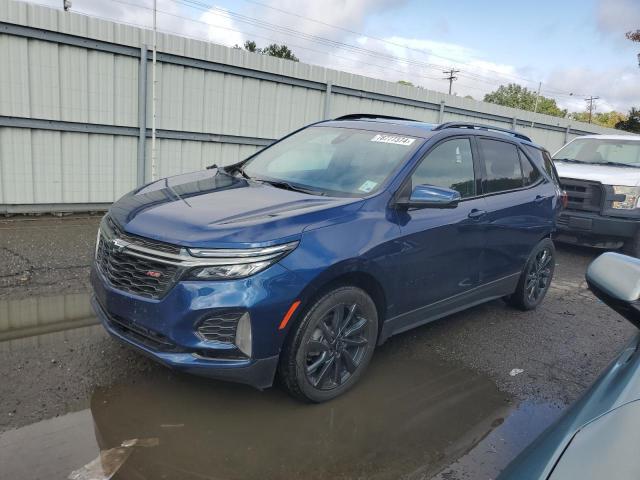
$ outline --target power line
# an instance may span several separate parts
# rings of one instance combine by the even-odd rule
[[[449,88],[448,92],[450,96],[452,92],[452,87],[453,81],[457,80],[458,78],[455,74],[460,72],[460,70],[456,70],[452,68],[449,70],[443,71],[444,74],[448,74],[448,76],[443,78],[449,81]]]
[[[284,9],[265,4],[255,0],[243,0],[243,1],[286,14],[292,16],[332,28],[363,37],[372,39],[380,42],[399,47],[419,53],[426,54],[451,62],[455,62],[470,67],[474,66],[450,57],[446,57],[432,52],[426,52],[420,49],[379,37],[363,33],[316,19],[308,17],[288,11]],[[521,77],[500,72],[496,70],[486,69],[487,72],[493,73],[504,77],[518,80],[533,84],[538,83],[537,81],[531,80]]]
[[[407,64],[419,66],[430,69],[443,69],[442,65],[434,64],[412,59],[401,58],[397,56],[377,52],[354,45],[309,34],[280,25],[274,24],[238,13],[197,0],[169,0],[175,3],[179,3],[188,7],[208,12],[213,10],[228,18],[249,24],[255,27],[267,29],[313,42],[323,43],[353,51],[367,55],[393,60]],[[312,18],[303,16],[280,8],[270,6],[255,0],[244,0],[244,1],[277,11],[291,16],[309,21],[391,45],[408,50],[449,60],[473,68],[477,68],[477,66],[412,47],[400,43],[369,35]],[[537,85],[539,82],[503,72],[484,68],[484,70],[495,74],[500,77],[514,79]],[[472,72],[459,71],[460,75],[469,77],[493,85],[501,85],[494,79],[488,80],[487,78]],[[573,96],[573,93],[557,90],[557,95]]]
[[[188,7],[208,12],[214,10],[224,16],[234,19],[234,14],[243,17],[250,25],[291,36],[296,36],[305,40],[337,48],[344,49],[353,53],[362,53],[385,59],[390,59],[407,66],[415,66],[429,69],[444,68],[441,66],[380,53],[345,43],[311,35],[284,27],[284,31],[276,25],[254,19],[217,7],[211,7],[195,0],[170,0],[176,3],[180,3]],[[344,57],[334,53],[315,49],[300,45],[290,44],[292,47],[351,61],[385,71],[393,70],[406,75],[406,71],[384,65],[366,62],[358,58]],[[263,35],[247,32],[220,25],[216,25],[165,11],[158,10],[157,12],[190,22],[198,23],[211,27],[222,29],[273,41],[278,41]],[[455,72],[465,77],[495,86],[501,84],[494,80],[490,80],[475,73],[456,70]],[[195,39],[203,39],[200,37],[190,36],[182,32],[178,32],[162,28],[163,32]],[[401,44],[380,39],[381,41],[421,53],[426,54],[423,50],[416,49]],[[118,3],[138,8],[152,10],[144,5],[135,4],[119,0],[112,0]],[[473,90],[483,92],[487,90],[462,82],[459,84]],[[437,80],[439,78],[418,73],[412,71],[413,75],[430,80]],[[114,20],[122,23],[138,27],[149,28],[148,26],[118,20]],[[112,18],[107,18],[84,12],[78,12],[88,16],[114,21]],[[559,94],[555,95],[570,96],[574,94]],[[290,14],[303,18],[308,18],[294,14]],[[497,72],[501,75],[508,76],[510,75]],[[358,34],[359,32],[343,29]],[[322,24],[327,22],[316,21]],[[369,37],[377,40],[377,37]],[[259,4],[261,2],[251,2]]]

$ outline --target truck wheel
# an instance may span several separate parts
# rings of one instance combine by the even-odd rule
[[[548,290],[552,280],[555,266],[555,248],[553,242],[547,238],[540,242],[533,250],[521,275],[515,292],[504,300],[510,305],[522,310],[528,310],[535,309],[543,300]]]
[[[305,401],[317,403],[332,399],[340,395],[353,386],[363,374],[373,354],[378,334],[378,316],[376,307],[372,299],[361,289],[349,286],[337,288],[318,299],[308,308],[296,330],[291,334],[282,351],[278,373],[284,386],[292,395]]]
[[[637,232],[632,239],[625,242],[621,251],[625,254],[633,257],[640,258],[640,232]]]

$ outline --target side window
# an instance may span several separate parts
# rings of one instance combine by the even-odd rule
[[[523,174],[524,186],[534,185],[541,177],[539,170],[532,164],[525,154],[519,151],[522,170]]]
[[[559,178],[556,170],[552,160],[548,152],[539,149],[528,145],[523,145],[526,152],[534,159],[536,163],[543,166],[549,177],[559,188],[560,185]]]
[[[483,153],[486,169],[486,176],[485,187],[486,193],[492,193],[521,188],[523,185],[523,176],[517,147],[511,143],[483,138],[479,138],[479,142]]]
[[[411,177],[412,187],[419,185],[431,185],[448,188],[458,191],[463,198],[475,196],[475,181],[473,159],[469,138],[458,138],[441,143],[425,156]]]

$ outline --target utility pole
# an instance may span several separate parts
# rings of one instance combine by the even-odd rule
[[[585,99],[588,105],[588,113],[589,111],[588,123],[592,123],[592,115],[594,108],[594,101],[600,98],[591,96],[589,98]]]
[[[157,84],[156,75],[157,43],[157,0],[154,0],[153,5],[153,36],[152,59],[152,126],[151,149],[151,181],[156,180],[156,82]]]
[[[534,109],[533,114],[537,113],[537,109],[540,95],[541,89],[541,82],[539,82],[539,84],[535,100]],[[534,122],[532,120],[531,125],[532,128],[534,126]]]
[[[460,70],[456,70],[452,68],[452,69],[445,71],[443,71],[443,73],[449,75],[446,77],[444,77],[444,79],[449,81],[449,90],[448,92],[450,96],[452,93],[452,84],[455,79],[456,81],[458,77],[455,76],[455,74],[460,72]]]

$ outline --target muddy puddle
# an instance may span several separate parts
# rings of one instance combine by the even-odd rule
[[[8,414],[24,419],[0,433],[0,480],[8,479],[224,479],[353,478],[381,479],[412,478],[492,478],[544,426],[558,414],[552,407],[531,405],[513,406],[488,378],[443,360],[426,349],[403,350],[391,341],[377,352],[365,378],[351,392],[327,404],[303,405],[276,388],[261,392],[246,387],[175,374],[120,346],[101,331],[89,309],[86,293],[0,302],[0,371],[13,385],[1,387],[4,399],[17,405]],[[38,421],[28,422],[31,411],[51,401],[62,410],[43,410]],[[59,388],[66,382],[83,383],[83,389]],[[25,401],[38,395],[37,403]]]

